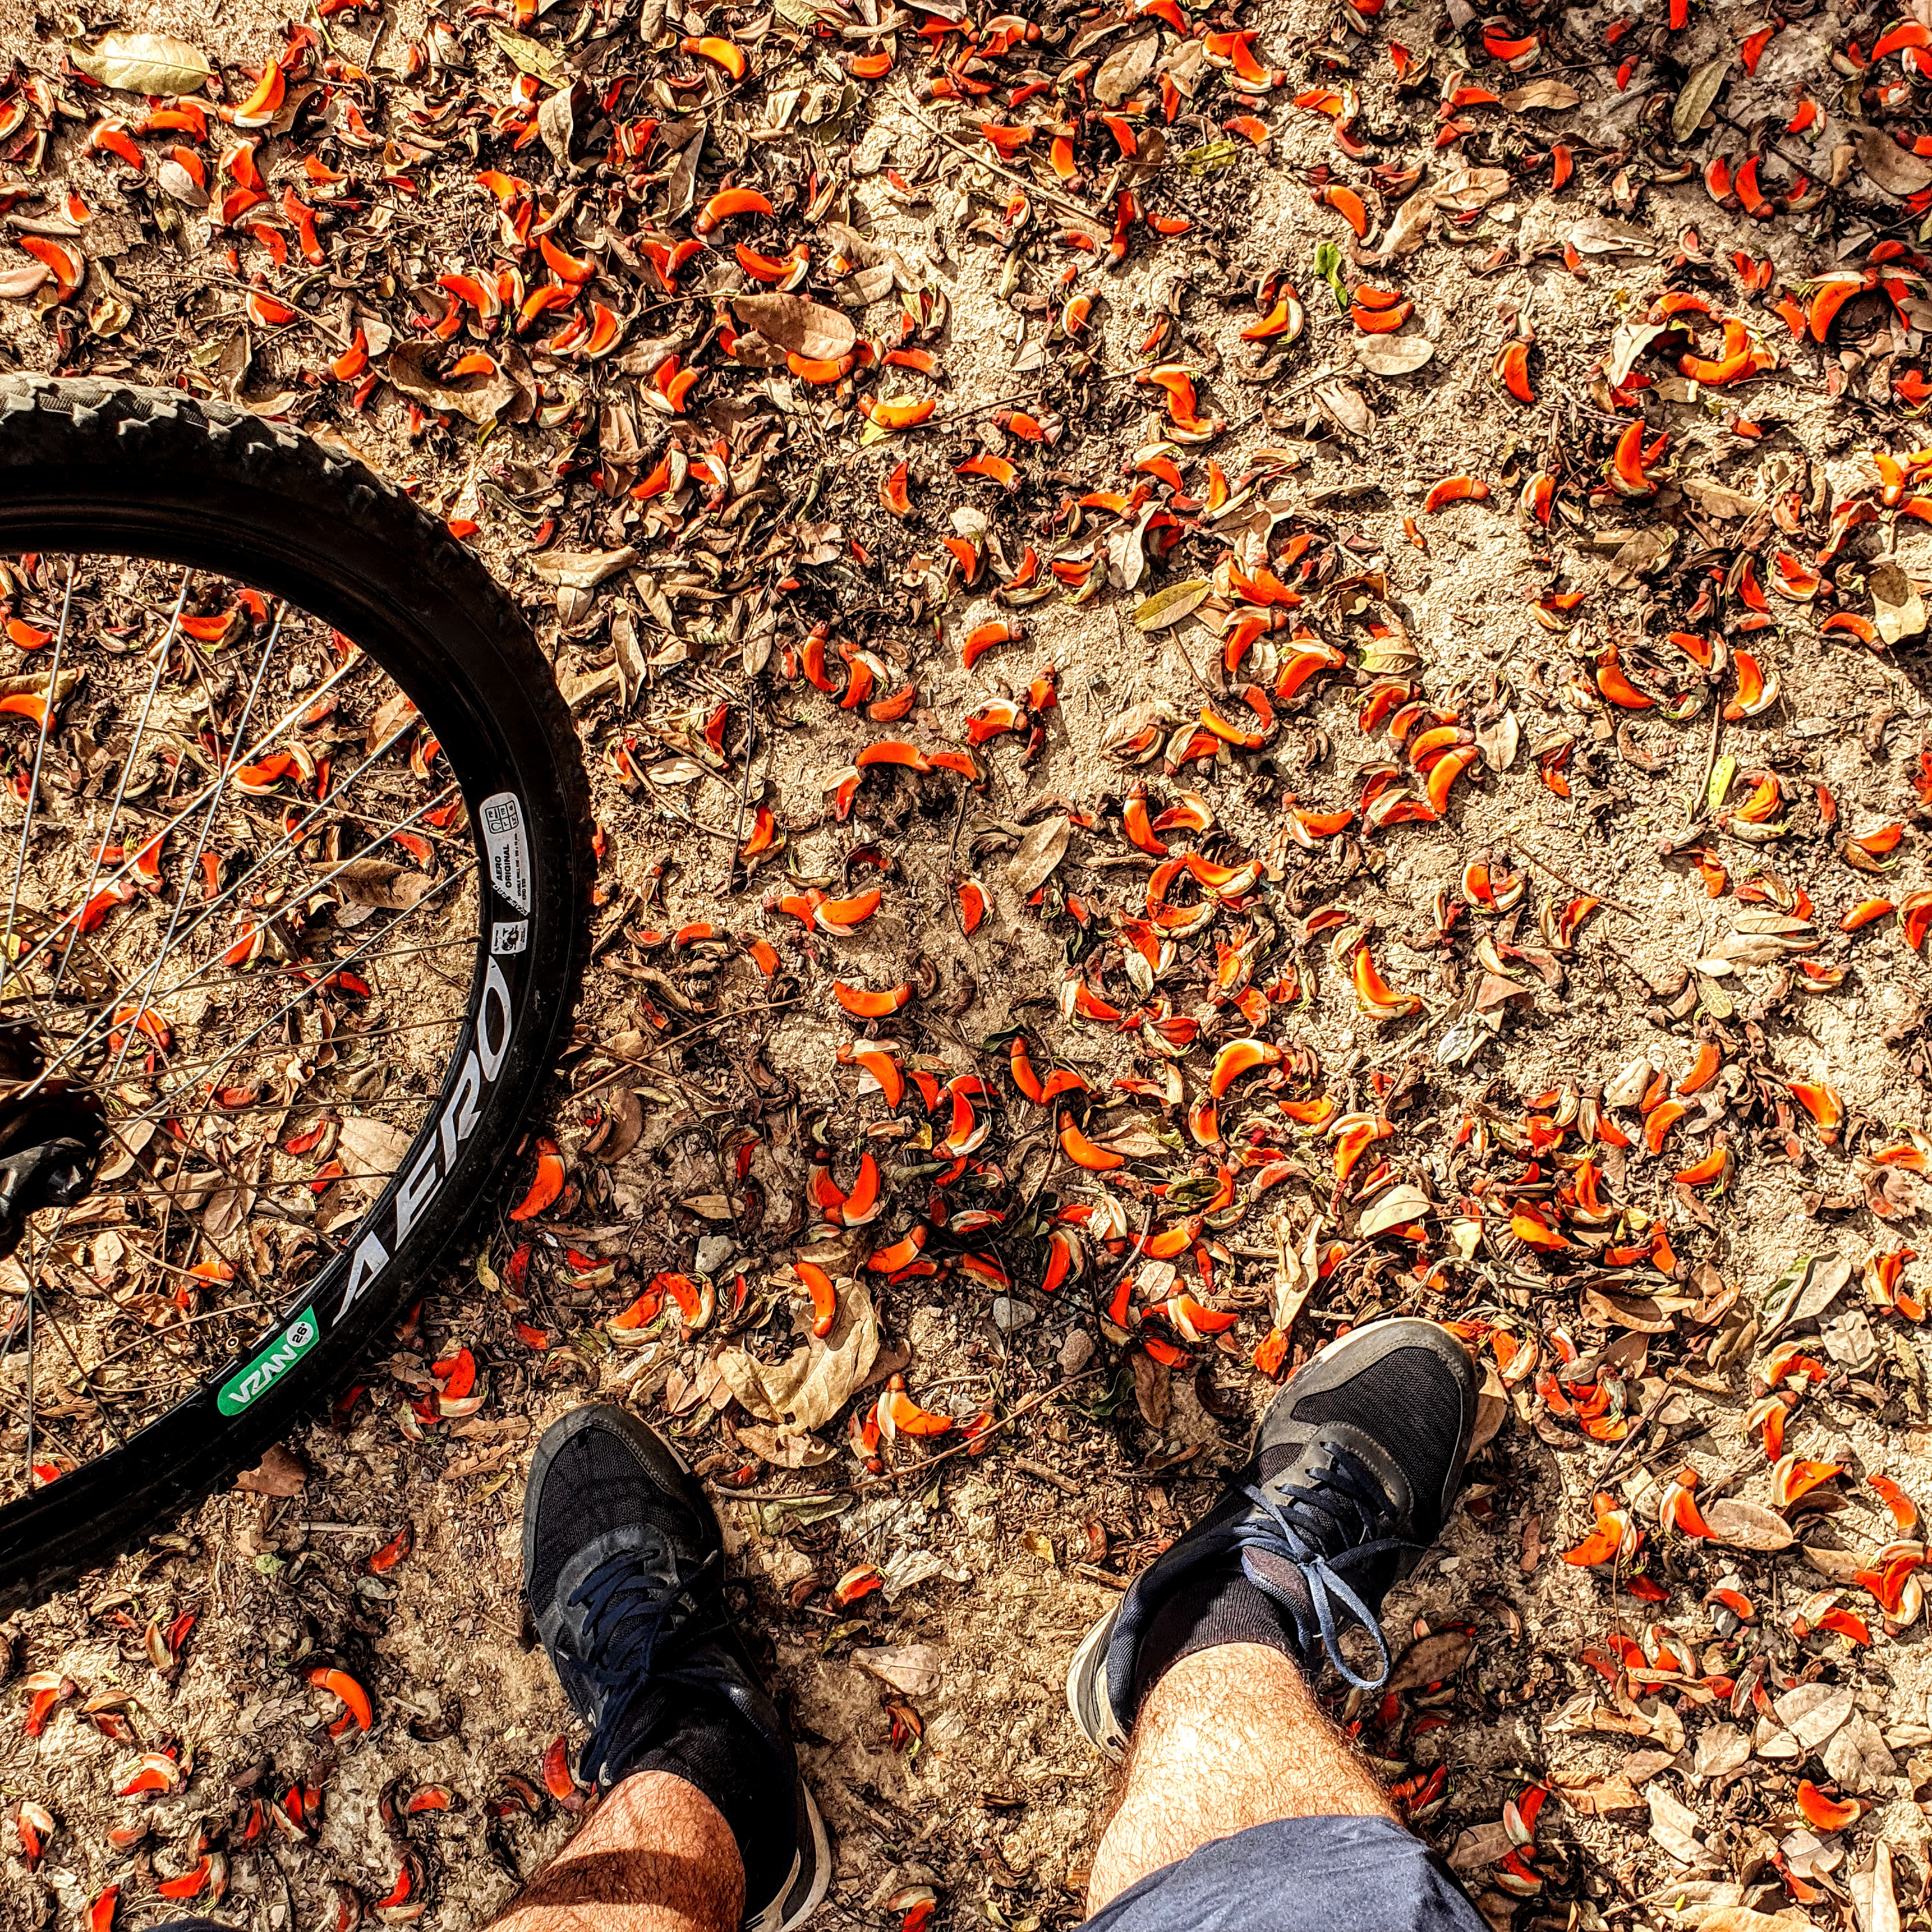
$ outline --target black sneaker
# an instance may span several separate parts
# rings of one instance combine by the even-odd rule
[[[1122,1755],[1136,1716],[1134,1690],[1139,1652],[1156,1613],[1196,1571],[1238,1558],[1247,1580],[1285,1609],[1297,1633],[1304,1664],[1318,1666],[1323,1652],[1350,1684],[1373,1690],[1387,1678],[1390,1661],[1377,1618],[1383,1595],[1439,1534],[1460,1484],[1476,1417],[1478,1384],[1468,1352],[1445,1329],[1419,1318],[1376,1322],[1330,1343],[1297,1372],[1269,1407],[1258,1430],[1252,1456],[1213,1510],[1144,1572],[1082,1642],[1070,1668],[1067,1696],[1076,1720],[1090,1742],[1112,1757]],[[1340,1653],[1339,1613],[1372,1633],[1381,1667],[1372,1679],[1358,1676]]]
[[[716,1517],[699,1483],[670,1446],[653,1430],[615,1406],[587,1406],[552,1426],[538,1444],[528,1478],[523,1521],[525,1588],[538,1631],[573,1708],[594,1730],[579,1759],[582,1781],[607,1791],[652,1750],[710,1706],[728,1730],[730,1749],[754,1753],[749,1783],[792,1797],[766,1856],[745,1845],[748,1932],[786,1932],[802,1924],[824,1899],[832,1871],[824,1824],[799,1773],[794,1748],[745,1652],[723,1603],[724,1549]]]

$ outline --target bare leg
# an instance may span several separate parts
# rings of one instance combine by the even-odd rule
[[[739,1932],[744,1911],[745,1874],[738,1848],[722,1814],[695,1786],[664,1772],[646,1771],[628,1777],[614,1786],[580,1832],[494,1924],[491,1932]]]
[[[1093,1912],[1150,1874],[1179,1861],[1208,1843],[1268,1821],[1320,1815],[1395,1817],[1381,1787],[1352,1744],[1318,1707],[1300,1670],[1282,1652],[1257,1644],[1228,1643],[1197,1652],[1175,1664],[1149,1692],[1136,1726],[1120,1800],[1095,1856],[1088,1900]]]

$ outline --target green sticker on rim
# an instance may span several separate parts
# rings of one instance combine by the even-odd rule
[[[297,1317],[223,1386],[218,1395],[218,1407],[223,1415],[238,1415],[253,1405],[314,1346],[320,1333],[313,1306]]]

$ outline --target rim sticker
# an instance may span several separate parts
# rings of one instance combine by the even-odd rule
[[[515,794],[503,791],[484,800],[479,810],[491,882],[497,895],[518,912],[527,915],[531,908],[528,850],[520,801]]]
[[[275,1384],[286,1372],[308,1352],[319,1339],[319,1326],[312,1306],[305,1310],[227,1382],[218,1394],[218,1407],[222,1414],[231,1416],[241,1414]]]

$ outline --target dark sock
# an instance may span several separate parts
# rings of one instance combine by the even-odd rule
[[[1306,1653],[1292,1614],[1279,1600],[1249,1580],[1238,1556],[1196,1574],[1157,1610],[1138,1648],[1132,1693],[1132,1706],[1137,1712],[1147,1694],[1175,1663],[1198,1652],[1232,1642],[1254,1643],[1276,1649],[1305,1668]],[[1312,1604],[1298,1570],[1269,1563],[1269,1576],[1296,1604],[1312,1629]],[[1293,1450],[1280,1447],[1262,1450],[1256,1479],[1264,1483],[1293,1456]]]
[[[718,1702],[709,1702],[681,1715],[625,1766],[625,1774],[645,1771],[666,1772],[695,1786],[718,1808],[731,1831],[746,1867],[747,1909],[758,1910],[774,1894],[788,1874],[797,1846],[793,1828],[795,1795],[790,1780],[782,1780],[768,1745],[736,1712]]]

